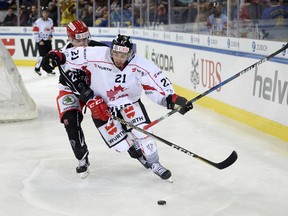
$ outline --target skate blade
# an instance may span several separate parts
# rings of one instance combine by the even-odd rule
[[[80,176],[83,180],[84,179],[89,175],[89,170],[86,171],[81,173],[80,172]]]
[[[56,75],[56,73],[47,73],[47,76],[51,77],[55,77]]]
[[[168,181],[166,182],[173,183],[173,179],[171,177],[165,180]]]

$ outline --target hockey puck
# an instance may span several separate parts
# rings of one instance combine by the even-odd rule
[[[166,201],[164,200],[160,200],[156,203],[158,203],[158,205],[166,205]]]

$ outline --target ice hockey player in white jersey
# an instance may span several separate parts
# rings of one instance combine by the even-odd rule
[[[48,17],[48,9],[47,7],[43,7],[41,8],[42,14],[42,16],[36,20],[33,27],[32,32],[33,30],[33,39],[34,37],[36,43],[36,47],[39,52],[39,56],[37,60],[37,62],[35,66],[35,71],[40,77],[42,74],[40,70],[41,64],[43,58],[48,52],[52,50],[52,40],[54,29],[53,23],[52,19]],[[51,71],[50,74],[55,74],[55,72]]]
[[[82,101],[90,108],[94,123],[101,134],[108,147],[114,149],[118,152],[124,152],[128,151],[131,157],[138,159],[147,168],[151,168],[155,174],[159,176],[163,179],[170,179],[171,175],[171,171],[160,164],[156,143],[154,139],[133,129],[123,126],[122,124],[107,116],[107,112],[122,118],[127,121],[139,127],[144,128],[150,121],[144,105],[141,101],[141,97],[143,90],[152,101],[169,109],[174,109],[175,104],[182,106],[179,112],[184,114],[193,108],[192,104],[183,97],[176,95],[170,81],[155,64],[138,55],[133,52],[133,44],[129,36],[119,35],[112,42],[111,48],[101,47],[80,47],[68,49],[63,53],[57,53],[50,58],[62,63],[66,62],[65,67],[65,75],[70,81],[71,85],[70,87],[79,98]],[[79,80],[75,74],[78,69],[86,71],[91,74],[91,82],[89,86]]]
[[[89,175],[89,170],[88,168],[90,164],[88,157],[89,153],[85,138],[84,133],[81,126],[83,118],[83,109],[84,105],[74,94],[67,85],[65,79],[60,73],[59,80],[59,94],[56,99],[60,121],[64,126],[70,143],[74,154],[79,163],[76,169],[76,173],[80,174],[81,178],[85,178]],[[80,20],[76,20],[69,23],[66,28],[67,35],[68,37],[68,41],[61,50],[63,52],[69,48],[83,46],[107,46],[106,44],[96,41],[90,39],[90,34],[89,29],[84,22]],[[49,73],[53,71],[54,67],[50,65],[50,60],[44,56],[42,63],[42,69]],[[85,71],[79,71],[76,73],[82,73],[80,77],[89,78],[89,74],[86,75]]]

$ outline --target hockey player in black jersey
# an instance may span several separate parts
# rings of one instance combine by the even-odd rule
[[[89,164],[88,155],[89,153],[84,134],[81,125],[83,118],[83,113],[82,113],[84,104],[79,101],[79,100],[69,88],[67,85],[65,80],[61,74],[59,77],[59,94],[57,97],[57,105],[61,123],[63,123],[65,127],[72,149],[76,158],[78,159],[79,163],[76,168],[76,172],[80,174],[81,178],[84,178],[88,176],[89,172],[88,168]],[[85,46],[108,46],[103,43],[98,42],[90,39],[90,35],[88,27],[83,22],[79,20],[74,21],[69,23],[66,28],[68,39],[69,42],[60,50],[63,51],[68,48],[74,47]],[[49,73],[53,70],[56,65],[51,65],[50,59],[46,55],[42,62],[42,69]],[[89,74],[85,74],[85,70],[79,72],[83,78],[89,86]]]

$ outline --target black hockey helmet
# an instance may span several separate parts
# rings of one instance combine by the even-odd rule
[[[111,50],[119,52],[127,53],[131,51],[133,47],[133,44],[131,39],[130,36],[128,36],[119,34],[112,40]]]

